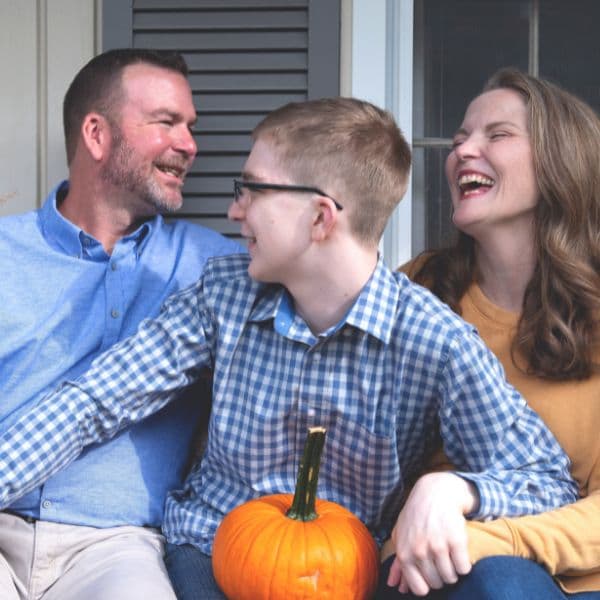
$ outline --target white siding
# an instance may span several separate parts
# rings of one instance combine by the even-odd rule
[[[96,31],[97,13],[95,0],[1,0],[0,5],[0,21],[2,28],[0,39],[0,79],[3,83],[3,91],[0,97],[0,215],[22,212],[37,207],[50,188],[67,173],[63,144],[61,107],[63,96],[70,81],[78,69],[93,56],[96,45]]]

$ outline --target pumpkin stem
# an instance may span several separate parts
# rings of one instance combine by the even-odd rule
[[[295,492],[292,504],[285,516],[295,520],[306,521],[314,520],[318,516],[315,509],[316,496],[321,456],[325,439],[325,428],[321,427],[310,427],[308,433],[304,447],[303,456],[300,464]]]

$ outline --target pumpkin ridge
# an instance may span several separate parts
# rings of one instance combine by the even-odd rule
[[[320,519],[314,522],[314,529],[320,532],[322,540],[327,544],[328,556],[334,558],[333,563],[334,567],[332,570],[333,575],[331,576],[332,584],[332,588],[331,593],[335,593],[338,586],[338,570],[336,567],[338,566],[336,558],[337,549],[331,540],[325,528],[327,521],[326,519]],[[328,598],[333,598],[329,593]],[[339,533],[336,529],[335,533],[338,535]]]
[[[277,522],[278,529],[284,533],[279,538],[278,552],[276,558],[276,564],[274,572],[278,574],[282,572],[287,566],[287,572],[283,580],[285,584],[282,589],[289,589],[289,584],[293,577],[294,569],[294,561],[288,559],[295,554],[294,541],[298,530],[294,527],[289,527],[285,513],[282,513],[283,520]],[[278,588],[281,588],[281,579],[276,575],[269,583],[269,600],[287,600],[281,597],[277,594],[277,588],[273,589],[276,584]]]
[[[244,551],[243,555],[239,557],[239,562],[242,572],[247,572],[247,566],[249,562],[253,563],[252,558],[255,546],[255,542],[260,536],[261,532],[264,528],[264,513],[269,513],[269,510],[264,510],[265,506],[259,503],[259,515],[253,512],[245,507],[252,506],[255,508],[253,500],[236,508],[240,519],[237,522],[238,527],[234,530],[230,530],[228,537],[232,546],[239,548],[238,542],[240,537],[250,542],[243,546]],[[229,591],[235,594],[235,598],[241,592],[246,591],[239,588],[244,583],[241,581],[236,581],[233,589]],[[227,546],[228,551],[231,546]]]

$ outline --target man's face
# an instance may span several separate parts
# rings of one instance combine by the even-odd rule
[[[147,64],[136,64],[125,68],[122,78],[123,98],[111,128],[112,137],[110,154],[102,172],[102,178],[117,188],[137,216],[153,215],[160,211],[171,211],[179,209],[182,204],[182,189],[185,177],[193,162],[197,149],[191,130],[197,118],[189,85],[185,77],[179,73]]]

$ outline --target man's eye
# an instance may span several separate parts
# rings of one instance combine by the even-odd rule
[[[460,138],[455,138],[452,142],[451,148],[454,149],[459,146],[463,143],[464,139]]]

